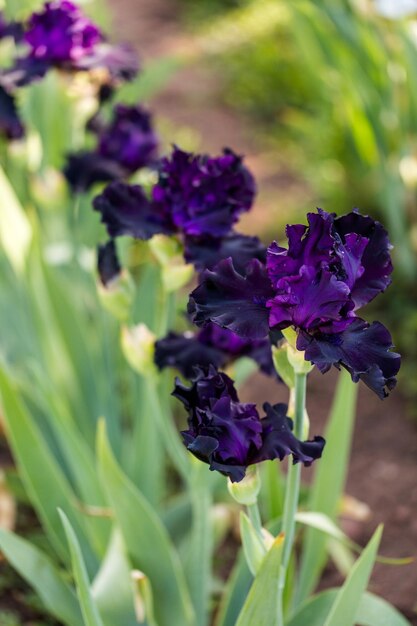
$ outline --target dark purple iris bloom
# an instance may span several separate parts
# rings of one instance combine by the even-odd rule
[[[130,46],[115,46],[108,44],[100,30],[82,11],[79,7],[67,0],[55,0],[45,3],[41,11],[32,14],[23,38],[29,49],[27,55],[16,59],[12,67],[1,74],[0,79],[1,84],[8,89],[21,87],[41,78],[53,67],[68,71],[87,71],[99,68],[107,70],[108,74],[106,82],[111,84],[120,80],[131,80],[138,72],[138,63],[136,55]]]
[[[165,212],[171,214],[174,225],[187,236],[198,237],[205,235],[217,238],[228,234],[241,213],[251,208],[255,194],[255,183],[252,175],[243,164],[242,158],[229,149],[225,149],[222,155],[215,158],[204,155],[194,155],[174,147],[172,155],[161,162],[158,182],[153,191],[154,201],[164,207]]]
[[[381,224],[356,212],[338,218],[320,210],[308,215],[309,226],[297,225],[287,227],[288,249],[273,243],[268,250],[266,267],[256,260],[250,262],[244,275],[236,271],[231,260],[222,261],[211,271],[204,272],[199,286],[191,295],[189,310],[198,326],[212,321],[245,337],[259,339],[266,336],[271,328],[281,330],[291,326],[298,331],[298,349],[305,351],[305,358],[318,366],[323,373],[333,365],[345,367],[351,374],[354,381],[361,379],[383,399],[396,384],[395,378],[400,366],[400,355],[390,351],[392,342],[389,332],[379,323],[369,324],[355,315],[357,310],[387,288],[392,270],[388,235]]]
[[[46,2],[42,10],[32,14],[24,38],[30,49],[30,57],[44,60],[53,65],[75,62],[92,53],[96,45],[102,41],[103,37],[100,31],[83,13],[79,7],[67,0],[58,0],[50,2]]]
[[[100,280],[103,286],[105,287],[115,278],[121,273],[121,266],[117,254],[116,246],[114,240],[109,240],[106,244],[100,245],[98,247],[97,267]]]
[[[325,442],[322,437],[315,437],[313,441],[300,442],[292,433],[292,420],[286,416],[287,406],[283,404],[272,406],[268,403],[264,404],[266,416],[261,420],[255,404],[246,404],[239,401],[233,382],[229,377],[211,366],[207,369],[199,368],[190,388],[186,387],[177,379],[173,395],[182,402],[188,413],[188,429],[182,432],[184,443],[189,451],[201,460],[209,465],[211,470],[216,470],[229,477],[234,483],[243,480],[248,466],[266,460],[283,459],[292,453],[294,463],[302,462],[307,467],[315,460],[321,457]]]
[[[107,182],[124,178],[139,168],[150,165],[156,154],[158,140],[152,127],[150,114],[138,106],[126,106],[118,103],[113,112],[113,119],[107,125],[100,112],[96,114],[88,122],[88,130],[97,136],[98,145],[94,150],[75,153],[68,155],[64,173],[73,192],[82,192],[87,190],[94,184],[98,182]]]
[[[193,378],[196,366],[205,367],[213,365],[217,368],[222,367],[238,358],[245,356],[254,360],[266,375],[275,375],[275,371],[272,358],[271,343],[269,339],[254,341],[243,339],[231,331],[222,328],[214,324],[209,323],[197,334],[190,332],[181,335],[171,332],[165,337],[157,341],[155,345],[155,362],[160,369],[167,367],[173,367],[180,371],[186,378]]]
[[[109,184],[102,193],[93,200],[93,208],[100,213],[102,221],[105,225],[111,238],[126,235],[140,239],[148,239],[159,233],[170,233],[170,226],[166,217],[158,211],[139,185],[130,185],[120,181],[116,181]]]
[[[130,173],[147,165],[156,158],[158,139],[154,131],[151,120],[151,114],[140,106],[127,106],[119,103],[114,109],[112,122],[99,133],[99,140],[98,153],[103,157],[117,162]]]
[[[11,95],[0,86],[0,133],[9,139],[19,139],[23,137],[24,133],[24,128],[18,114],[15,101],[12,95]]]

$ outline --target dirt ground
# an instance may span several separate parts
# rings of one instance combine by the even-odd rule
[[[406,406],[398,391],[382,402],[361,384],[358,405],[358,414],[346,493],[369,505],[369,517],[363,522],[344,521],[345,530],[359,543],[365,544],[378,523],[384,522],[385,528],[380,554],[393,557],[417,556],[417,424],[406,417]],[[245,230],[261,229],[274,218],[267,200],[272,189],[276,190],[276,208],[291,194],[308,195],[300,182],[277,157],[273,168],[264,155],[262,147],[253,139],[247,121],[226,108],[217,97],[222,78],[221,73],[207,62],[180,70],[150,104],[156,116],[163,116],[175,126],[182,125],[190,127],[200,135],[206,151],[216,151],[226,145],[248,155],[248,161],[258,180],[261,193],[255,213],[243,226]],[[179,9],[173,0],[108,0],[114,11],[114,29],[116,36],[135,42],[145,64],[187,45],[187,38],[180,20]],[[409,566],[377,565],[372,580],[372,590],[397,606],[417,626],[417,616],[413,609],[417,603],[417,560]],[[322,432],[336,379],[335,375],[314,374],[309,381],[309,411],[315,435]],[[259,376],[248,394],[252,401],[282,399],[282,390]],[[337,576],[331,569],[327,574],[324,582],[326,586],[339,583]]]

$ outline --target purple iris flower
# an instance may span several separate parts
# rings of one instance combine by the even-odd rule
[[[322,437],[315,437],[313,441],[300,442],[292,432],[292,420],[286,416],[287,406],[283,404],[271,405],[266,402],[263,406],[266,416],[261,419],[255,404],[240,403],[232,380],[225,374],[218,371],[211,365],[208,369],[198,368],[190,388],[177,380],[173,395],[182,402],[188,414],[188,429],[182,432],[183,440],[188,450],[201,460],[209,465],[211,470],[216,470],[229,477],[234,482],[238,482],[244,478],[247,467],[265,460],[283,459],[292,453],[294,463],[301,462],[308,467],[315,460],[321,457],[325,442]]]
[[[229,149],[225,149],[220,157],[210,157],[206,155],[194,155],[174,147],[171,156],[162,159],[159,171],[159,180],[153,191],[153,200],[164,208],[165,212],[170,213],[175,227],[187,236],[196,237],[204,236],[221,237],[228,234],[241,213],[251,208],[255,195],[255,184],[253,176],[243,164],[242,158]]]
[[[139,70],[136,55],[130,46],[114,46],[107,43],[99,28],[87,17],[79,7],[67,0],[54,0],[45,4],[41,10],[32,14],[28,22],[23,38],[28,50],[27,54],[16,59],[12,67],[1,74],[0,81],[5,88],[11,89],[26,85],[42,77],[53,67],[67,71],[87,71],[99,68],[107,70],[108,76],[106,82],[110,83],[120,80],[131,80]]]
[[[24,38],[30,49],[30,57],[47,61],[48,63],[58,65],[66,63],[76,62],[92,52],[97,44],[104,39],[98,27],[85,16],[79,7],[67,0],[57,0],[50,2],[46,2],[41,11],[31,15]]]
[[[256,341],[244,339],[231,331],[220,327],[215,324],[207,323],[199,333],[187,332],[183,334],[170,333],[165,337],[157,341],[155,345],[155,362],[160,369],[167,367],[173,367],[180,371],[188,379],[194,378],[196,366],[205,367],[213,365],[217,368],[225,366],[236,359],[245,356],[254,360],[266,375],[275,375],[275,371],[272,358],[271,345],[269,338]]]
[[[128,106],[119,103],[114,109],[113,118],[108,127],[103,129],[99,136],[98,153],[103,157],[117,162],[130,173],[148,165],[155,159],[158,145],[158,139],[152,125],[151,114],[140,106]]]
[[[89,122],[88,130],[97,135],[98,146],[93,150],[76,153],[68,155],[64,173],[73,192],[80,192],[88,190],[91,186],[98,182],[108,182],[123,178],[140,168],[152,164],[157,152],[158,140],[151,123],[151,115],[140,106],[128,106],[119,104],[114,107],[112,120],[107,124],[100,114],[96,114]]]
[[[244,274],[237,272],[230,258],[221,262],[212,270],[204,271],[200,284],[190,297],[189,310],[198,326],[211,321],[246,338],[259,339],[266,337],[271,328],[282,330],[292,325],[298,332],[297,348],[305,352],[305,358],[315,364],[323,373],[333,365],[345,367],[351,374],[354,381],[361,379],[383,399],[395,385],[401,356],[391,351],[392,341],[389,332],[379,323],[370,324],[357,317],[356,311],[388,287],[392,268],[388,235],[382,225],[356,211],[341,217],[320,211],[308,214],[308,225],[287,226],[288,248],[283,248],[275,242],[268,249],[266,266],[256,259],[249,263]]]

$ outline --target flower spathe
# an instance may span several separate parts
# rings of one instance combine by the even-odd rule
[[[177,380],[173,395],[182,402],[188,413],[188,429],[182,432],[183,440],[188,450],[201,460],[209,465],[211,470],[216,470],[229,477],[234,482],[238,482],[244,478],[247,467],[265,460],[282,459],[291,454],[295,463],[302,462],[306,467],[321,456],[325,443],[323,438],[315,437],[313,441],[300,442],[292,433],[292,420],[286,416],[287,406],[283,404],[274,405],[264,404],[265,417],[260,418],[255,404],[240,403],[232,379],[211,366],[207,369],[198,368],[191,387],[187,387]]]
[[[388,287],[392,270],[388,235],[382,225],[356,211],[341,217],[319,210],[308,214],[308,226],[298,224],[287,227],[288,248],[283,248],[275,242],[268,248],[266,266],[257,260],[250,262],[243,275],[235,270],[231,259],[220,262],[213,270],[204,272],[199,285],[191,294],[189,308],[196,324],[201,326],[210,321],[248,338],[263,338],[272,329],[296,328],[298,334],[297,349],[305,351],[305,357],[325,373],[332,365],[345,367],[351,374],[354,381],[362,380],[382,398],[395,386],[395,378],[400,366],[400,356],[391,351],[392,341],[389,332],[379,323],[370,325],[357,316],[356,311]]]

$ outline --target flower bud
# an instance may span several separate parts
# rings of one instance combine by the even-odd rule
[[[169,293],[178,290],[187,284],[191,279],[193,275],[194,269],[191,264],[186,264],[181,260],[180,264],[167,265],[162,268],[162,280],[165,291]]]
[[[234,499],[234,500],[240,504],[248,506],[257,502],[257,497],[261,487],[261,482],[257,466],[253,465],[247,469],[245,477],[240,482],[232,482],[229,478],[228,483],[228,489],[230,494]]]
[[[126,321],[129,317],[134,295],[134,287],[132,279],[130,275],[127,271],[123,270],[120,274],[110,281],[105,286],[101,283],[97,283],[97,289],[100,300],[104,308],[117,319],[122,322]]]
[[[154,363],[155,336],[144,323],[131,327],[123,326],[121,332],[121,343],[123,354],[130,365],[135,371],[144,376],[154,375],[156,372],[156,367]]]
[[[294,374],[294,369],[292,365],[289,361],[288,354],[288,344],[284,343],[279,346],[272,346],[272,353],[274,366],[276,371],[285,384],[289,389],[293,389],[295,385]]]
[[[161,266],[169,265],[173,258],[182,255],[182,247],[178,239],[160,234],[162,235],[154,235],[149,241],[149,247]]]

